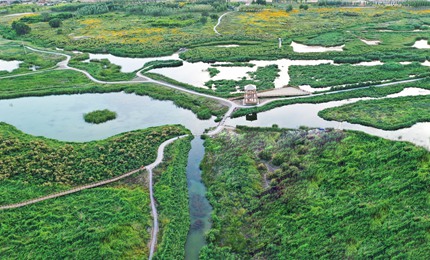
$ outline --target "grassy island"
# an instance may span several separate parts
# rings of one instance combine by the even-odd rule
[[[84,114],[84,118],[85,122],[96,124],[98,124],[103,123],[108,121],[113,120],[117,117],[117,114],[114,112],[107,109],[103,109],[105,110],[98,110],[90,112],[86,114]]]
[[[318,115],[327,120],[343,121],[370,126],[386,130],[394,130],[409,127],[419,122],[426,122],[430,121],[430,96],[413,96],[409,97],[389,98],[384,99],[361,101],[354,103],[345,105],[338,107],[330,108],[320,111]]]

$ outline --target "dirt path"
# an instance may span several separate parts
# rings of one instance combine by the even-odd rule
[[[158,150],[157,158],[155,162],[147,166],[142,166],[141,168],[133,170],[116,177],[106,180],[74,188],[69,190],[56,193],[23,202],[6,205],[0,206],[0,210],[12,209],[21,207],[33,204],[50,199],[59,197],[78,192],[83,190],[92,188],[112,183],[127,177],[145,169],[152,169],[162,161],[163,155],[163,151],[165,146],[178,139],[185,136],[180,137],[176,137],[168,140],[161,144]]]
[[[223,14],[218,18],[218,22],[217,23],[213,28],[214,32],[218,35],[222,35],[217,31],[217,28],[220,24],[222,20],[223,17],[230,13],[234,12],[235,11],[231,11],[227,12]]]
[[[150,252],[149,259],[152,259],[155,249],[157,241],[157,236],[159,228],[158,225],[158,215],[157,213],[155,200],[153,196],[153,169],[161,163],[163,159],[164,155],[164,150],[166,146],[178,139],[185,137],[189,135],[184,135],[182,136],[173,138],[166,141],[159,146],[156,160],[151,164],[145,167],[148,171],[149,175],[149,186],[151,206],[153,219],[153,226],[151,234]]]

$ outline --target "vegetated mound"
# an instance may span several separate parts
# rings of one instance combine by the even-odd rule
[[[85,122],[96,124],[104,123],[105,122],[115,119],[117,116],[118,115],[114,112],[107,109],[103,109],[105,110],[98,110],[90,112],[86,114],[84,114],[84,118]]]
[[[330,108],[320,111],[318,115],[327,120],[345,121],[374,127],[386,130],[394,130],[409,127],[419,122],[426,122],[430,121],[430,96],[408,96],[410,97],[387,98],[386,99],[362,101],[337,107]]]
[[[62,142],[40,137],[36,137],[25,134],[13,127],[4,123],[0,123],[0,205],[18,202],[42,196],[60,190],[68,189],[72,186],[76,186],[95,182],[111,178],[152,163],[155,159],[159,145],[168,139],[188,133],[185,127],[174,125],[155,127],[124,133],[104,140],[81,143]]]
[[[244,259],[258,258],[265,259],[293,258],[322,258],[326,259],[351,258],[403,257],[419,259],[429,255],[428,232],[430,228],[428,190],[430,183],[430,153],[409,143],[391,141],[357,132],[314,130],[283,130],[268,128],[262,129],[246,129],[233,132],[225,132],[215,139],[206,139],[206,154],[202,165],[204,181],[208,188],[208,197],[214,208],[212,230],[207,234],[208,244],[201,253],[201,259],[231,258]]]

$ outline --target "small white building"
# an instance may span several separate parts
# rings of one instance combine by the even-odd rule
[[[257,89],[255,85],[249,84],[244,87],[244,91],[245,91],[243,103],[245,105],[255,105],[259,103],[257,93]]]

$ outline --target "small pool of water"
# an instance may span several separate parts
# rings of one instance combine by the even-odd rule
[[[301,53],[307,53],[320,52],[343,51],[343,48],[345,45],[329,47],[319,46],[310,46],[302,44],[297,43],[293,41],[290,45],[293,49],[294,52]]]
[[[137,58],[121,57],[110,54],[97,54],[89,53],[89,59],[82,62],[89,62],[89,61],[94,59],[99,60],[104,59],[108,59],[111,63],[122,67],[120,71],[124,73],[128,73],[133,72],[140,69],[144,66],[144,64],[150,61],[158,60],[162,60],[179,59],[179,55],[178,54],[174,54],[170,56],[155,57],[147,58]]]
[[[228,48],[239,47],[241,46],[237,44],[230,44],[228,45],[218,45],[214,47],[224,48]]]
[[[13,61],[9,61],[1,60],[0,58],[0,71],[4,71],[11,72],[14,70],[19,68],[19,64],[23,63],[22,61],[18,61],[14,60]]]
[[[352,65],[355,66],[377,66],[385,64],[379,60],[375,60],[375,61],[366,62],[362,62],[354,64]]]
[[[416,87],[409,87],[411,88],[406,88],[402,90],[402,91],[398,93],[392,94],[385,96],[388,98],[402,97],[409,96],[415,96],[426,95],[430,95],[430,90],[420,88]]]
[[[414,45],[411,46],[419,49],[430,49],[430,45],[429,45],[427,40],[419,40],[415,42]]]
[[[362,42],[366,44],[371,46],[378,45],[382,42],[378,40],[370,40],[360,39]]]

